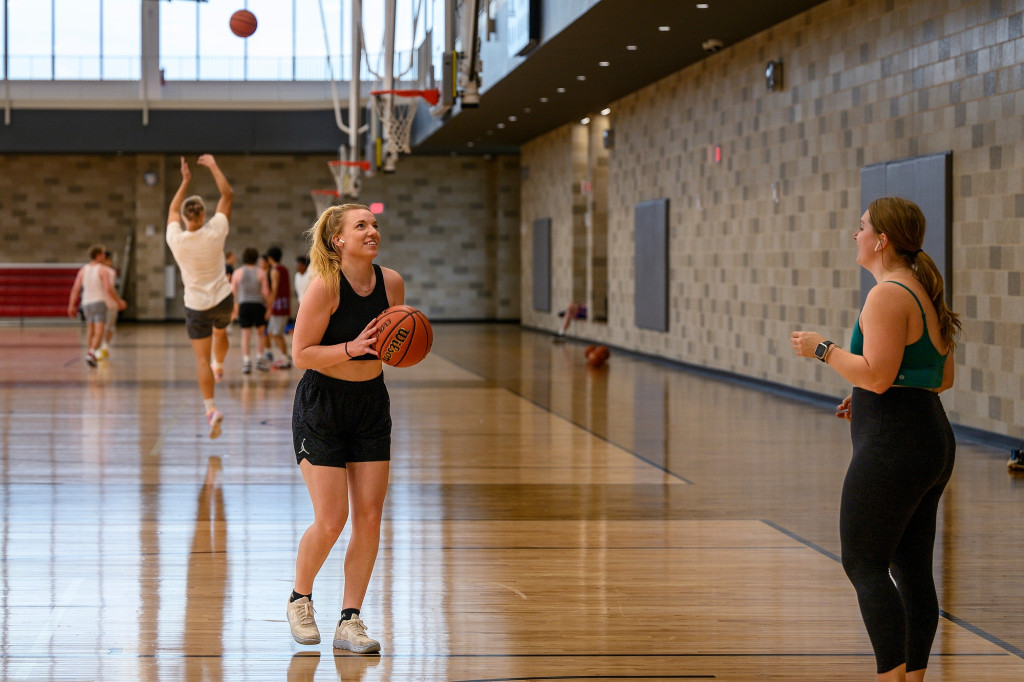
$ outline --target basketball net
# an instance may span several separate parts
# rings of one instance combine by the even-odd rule
[[[383,162],[383,171],[393,171],[399,153],[411,153],[410,139],[412,122],[416,112],[417,97],[406,97],[390,93],[373,94],[375,109],[378,118],[382,123],[382,128],[384,133]],[[387,102],[389,95],[393,101],[390,107]]]
[[[367,173],[370,168],[370,161],[354,161],[335,160],[327,162],[336,183],[336,189],[339,194],[346,197],[357,198],[361,189],[360,170]]]
[[[341,194],[338,190],[328,189],[315,189],[310,191],[310,195],[316,208],[316,215],[318,219],[325,210],[332,206],[340,198]]]

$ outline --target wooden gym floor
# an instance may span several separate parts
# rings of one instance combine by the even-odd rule
[[[506,325],[437,325],[433,354],[416,368],[386,370],[395,423],[392,474],[380,553],[363,612],[371,635],[383,641],[383,656],[333,655],[330,641],[340,605],[342,539],[319,576],[314,593],[323,644],[309,648],[292,642],[285,617],[297,541],[311,519],[311,508],[290,448],[290,411],[299,369],[241,376],[236,332],[218,402],[226,417],[223,437],[208,441],[184,325],[121,325],[110,362],[92,371],[85,366],[78,326],[0,328],[1,533],[0,678],[7,680],[856,680],[873,679],[874,663],[852,590],[838,562],[838,497],[850,451],[848,428],[825,408],[617,352],[602,371],[584,366],[581,343],[553,344],[549,336]],[[1024,479],[1007,474],[1003,452],[961,441],[956,471],[940,512],[937,571],[943,612],[927,678],[969,682],[1024,679],[1024,528],[1020,515]]]

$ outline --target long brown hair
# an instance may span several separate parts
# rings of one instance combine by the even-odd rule
[[[877,234],[884,234],[893,246],[897,256],[903,259],[926,291],[937,313],[941,337],[944,345],[952,351],[956,345],[956,338],[960,333],[962,326],[958,315],[946,305],[944,295],[944,283],[940,272],[932,259],[921,249],[925,232],[926,221],[923,212],[914,202],[898,197],[883,197],[871,202],[868,208],[870,222]]]
[[[310,242],[309,259],[309,266],[313,273],[313,278],[320,277],[328,291],[337,296],[340,289],[339,273],[341,266],[341,253],[335,248],[334,238],[342,233],[345,215],[351,210],[371,210],[365,205],[348,203],[342,205],[332,206],[323,211],[312,227],[307,230],[306,235]]]

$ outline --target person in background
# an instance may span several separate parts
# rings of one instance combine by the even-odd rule
[[[225,254],[225,273],[228,280],[231,281],[232,276],[236,266],[236,254],[232,251],[227,251]]]
[[[269,273],[270,277],[271,303],[270,315],[267,326],[267,332],[271,349],[275,344],[280,351],[282,357],[273,363],[273,367],[280,369],[290,369],[292,365],[285,338],[285,330],[290,320],[291,298],[289,275],[287,268],[281,264],[282,251],[278,246],[271,246],[265,255],[270,266]]]
[[[88,326],[86,362],[90,367],[97,367],[99,359],[98,350],[103,339],[107,316],[107,303],[108,299],[116,302],[119,309],[124,309],[128,303],[119,297],[114,289],[112,270],[105,265],[106,249],[101,245],[94,245],[89,251],[90,262],[79,270],[69,296],[68,309],[68,316],[74,318],[78,313],[80,294],[82,311]]]
[[[224,245],[229,229],[229,221],[233,203],[233,189],[211,154],[204,154],[198,158],[198,165],[207,167],[213,176],[220,194],[214,216],[207,223],[205,207],[202,197],[195,195],[185,198],[191,179],[191,171],[185,158],[181,157],[182,181],[169,206],[165,239],[180,269],[183,283],[187,333],[194,352],[197,368],[197,379],[204,403],[210,438],[215,439],[221,435],[223,415],[215,406],[214,385],[223,379],[223,363],[230,345],[226,330],[234,309],[231,285],[225,276]]]
[[[298,256],[296,259],[296,270],[293,281],[297,302],[301,305],[302,297],[308,286],[310,277],[310,273],[308,269],[309,263],[309,258],[305,256]]]
[[[99,360],[105,360],[109,358],[109,346],[112,341],[116,326],[119,312],[122,309],[119,298],[112,297],[108,294],[106,298],[107,312],[107,317],[103,339],[97,353]],[[104,264],[108,269],[116,293],[117,287],[118,274],[113,265],[113,253],[107,249],[105,252]]]
[[[270,293],[266,272],[257,267],[258,253],[256,249],[250,247],[243,250],[243,266],[235,270],[232,277],[232,290],[234,301],[233,319],[239,320],[243,358],[242,374],[251,374],[252,366],[250,355],[252,329],[256,328],[258,356],[257,368],[262,371],[267,371],[269,366],[264,357],[266,338],[264,332]]]
[[[564,341],[566,333],[572,321],[576,319],[587,319],[587,308],[586,304],[574,302],[570,302],[564,310],[558,312],[558,316],[563,318],[562,326],[553,340],[556,342],[560,342]]]

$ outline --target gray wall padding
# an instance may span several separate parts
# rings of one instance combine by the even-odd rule
[[[542,218],[534,221],[533,226],[532,258],[533,276],[533,306],[534,310],[545,312],[551,312],[551,218]]]
[[[866,210],[871,201],[882,196],[898,196],[914,202],[922,209],[926,219],[926,228],[923,249],[937,265],[944,281],[944,290],[947,304],[951,304],[953,283],[952,277],[952,151],[925,156],[865,166],[861,171],[861,214]],[[867,270],[861,269],[861,305],[875,283],[874,278]]]
[[[668,217],[669,199],[658,199],[638,203],[635,207],[635,323],[637,327],[659,331],[668,331],[669,290],[668,285]]]

